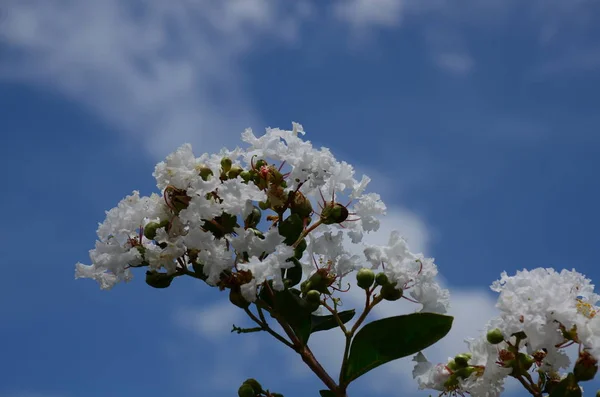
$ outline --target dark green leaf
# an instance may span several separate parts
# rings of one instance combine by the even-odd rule
[[[449,333],[454,317],[431,313],[415,313],[407,315],[397,316],[374,321],[366,325],[357,333],[352,342],[348,363],[344,376],[344,382],[348,383],[371,370],[381,365],[399,358],[405,357],[416,353],[435,343]]]
[[[271,307],[271,310],[266,309],[275,317],[280,317],[291,326],[297,337],[305,344],[308,340],[311,330],[311,310],[305,300],[300,297],[300,291],[293,288],[286,289],[282,291],[273,291],[273,298],[270,294],[267,289],[263,287],[258,297]]]
[[[315,315],[311,315],[311,333],[328,330],[339,326],[333,315],[319,316]],[[339,312],[338,315],[341,321],[345,324],[353,318],[355,314],[355,309]]]
[[[329,390],[320,390],[319,392],[321,397],[335,397],[335,393]]]

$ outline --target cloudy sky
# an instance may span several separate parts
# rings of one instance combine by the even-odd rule
[[[316,395],[321,383],[283,346],[261,334],[237,335],[229,333],[232,324],[249,325],[240,312],[229,306],[225,295],[187,279],[168,290],[149,289],[140,277],[107,293],[90,280],[73,280],[75,262],[87,262],[103,213],[136,188],[146,195],[157,190],[151,174],[155,163],[184,142],[193,143],[196,154],[236,146],[243,128],[290,127],[293,120],[303,123],[309,140],[326,147],[373,178],[373,188],[382,193],[389,210],[380,234],[369,236],[369,241],[384,242],[390,229],[400,229],[414,249],[435,257],[445,285],[451,290],[455,329],[427,355],[441,360],[462,351],[464,337],[474,336],[494,313],[495,297],[488,287],[502,272],[534,267],[575,268],[594,280],[600,279],[597,257],[600,150],[600,49],[599,0],[339,0],[335,1],[203,0],[78,0],[1,0],[0,5],[0,160],[5,180],[0,202],[4,212],[0,236],[0,262],[4,276],[0,293],[0,397],[96,397],[233,395],[244,378],[257,377],[269,388],[291,397]],[[410,378],[410,359],[404,359],[366,374],[350,390],[350,396],[426,396]],[[336,370],[342,348],[334,331],[314,337],[315,351],[327,369]],[[388,303],[374,317],[415,311],[416,307]],[[600,387],[597,383],[585,386],[587,393]],[[526,395],[511,387],[511,396]]]

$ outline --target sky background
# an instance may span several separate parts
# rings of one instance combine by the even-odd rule
[[[157,190],[152,174],[156,162],[185,142],[193,143],[196,155],[237,145],[243,128],[252,127],[258,135],[267,127],[291,128],[291,121],[301,122],[313,144],[326,147],[374,179],[370,189],[381,193],[389,209],[380,232],[367,241],[385,243],[390,229],[400,229],[413,248],[435,258],[444,283],[451,291],[455,327],[444,340],[426,352],[428,358],[442,360],[466,350],[463,339],[475,335],[494,314],[495,295],[487,287],[504,272],[543,267],[576,269],[596,281],[600,276],[597,258],[600,190],[597,178],[600,161],[600,40],[600,2],[591,0],[354,0],[329,2],[246,0],[119,1],[115,0],[1,0],[0,5],[0,163],[3,173],[0,261],[3,277],[0,293],[0,397],[234,396],[241,381],[251,376],[286,397],[315,396],[322,385],[291,351],[262,334],[238,335],[229,333],[232,324],[250,326],[240,310],[229,305],[226,295],[193,280],[179,280],[170,290],[148,288],[141,276],[106,293],[90,280],[74,280],[74,263],[86,262],[105,212],[134,189],[146,195]],[[371,371],[350,387],[349,396],[428,396],[411,379],[410,357]],[[342,349],[338,333],[315,334],[314,350],[327,369],[337,370]],[[415,311],[415,306],[387,303],[372,318]],[[600,387],[600,382],[587,383],[586,396]],[[509,386],[510,396],[527,395]]]

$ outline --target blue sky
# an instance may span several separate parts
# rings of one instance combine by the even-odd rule
[[[595,281],[600,278],[596,252],[600,219],[597,171],[600,167],[599,102],[600,28],[592,23],[600,17],[600,1],[432,0],[355,0],[326,2],[278,2],[262,0],[210,1],[90,1],[5,0],[0,7],[0,110],[3,128],[0,158],[5,180],[0,202],[4,209],[0,251],[4,280],[0,293],[0,353],[0,397],[193,396],[214,394],[233,395],[243,379],[253,376],[287,397],[315,395],[321,385],[293,355],[264,335],[230,335],[231,324],[247,324],[241,314],[226,305],[226,296],[188,279],[165,291],[148,288],[141,277],[104,293],[90,280],[73,280],[75,262],[87,262],[103,213],[136,188],[146,195],[156,190],[152,174],[154,164],[185,141],[193,143],[196,154],[236,145],[243,128],[290,127],[292,121],[302,122],[309,138],[374,178],[373,187],[381,192],[390,210],[382,231],[400,229],[416,249],[434,257],[447,287],[451,289],[456,328],[429,355],[442,359],[461,351],[463,337],[474,336],[492,314],[495,297],[487,287],[503,272],[536,267],[575,268]],[[350,395],[424,395],[409,378],[410,361],[406,359],[367,374],[350,391]],[[335,368],[339,348],[333,334],[315,337],[316,352],[328,368]],[[586,386],[586,392],[600,388],[597,382]],[[387,307],[380,317],[400,309]],[[371,241],[386,241],[384,232]],[[513,388],[511,396],[526,395]]]

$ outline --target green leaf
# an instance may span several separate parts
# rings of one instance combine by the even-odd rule
[[[339,326],[333,315],[319,316],[315,315],[311,315],[311,333],[328,330]],[[351,320],[355,314],[355,308],[350,310],[344,311],[338,313],[339,318],[344,324]]]
[[[335,397],[335,393],[329,390],[320,390],[319,392],[321,397]]]
[[[285,237],[284,243],[288,245],[294,244],[301,234],[303,230],[304,226],[301,217],[297,214],[292,214],[280,223],[278,229],[280,235]]]
[[[385,363],[414,354],[435,343],[446,335],[451,328],[454,317],[431,313],[415,313],[411,314],[386,318],[374,321],[364,326],[353,339],[346,369],[343,378],[344,383],[348,383],[371,370]]]

